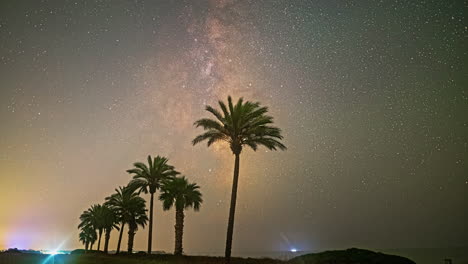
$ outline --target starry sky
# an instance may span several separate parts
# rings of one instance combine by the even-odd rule
[[[208,149],[203,145],[192,146],[190,141],[200,132],[191,125],[196,119],[209,116],[203,108],[231,95],[268,105],[278,127],[282,128],[288,150],[284,152],[244,151],[242,155],[233,249],[233,253],[245,251],[314,250],[355,246],[373,248],[434,247],[467,246],[468,196],[468,49],[467,6],[465,1],[342,0],[211,0],[27,1],[2,0],[0,6],[0,248],[16,247],[42,249],[79,247],[77,226],[80,213],[94,203],[100,203],[118,187],[126,184],[131,178],[125,171],[136,161],[143,161],[148,154],[167,156],[178,170],[201,186],[205,201],[200,212],[187,214],[183,247],[187,253],[223,252],[234,161],[228,147],[221,144]],[[161,204],[156,202],[153,249],[171,251],[173,247],[174,211],[163,212]],[[148,231],[141,230],[136,234],[135,249],[144,250]],[[115,248],[115,233],[109,247]]]

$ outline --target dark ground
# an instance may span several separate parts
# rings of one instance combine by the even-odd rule
[[[177,257],[170,255],[137,256],[137,255],[130,256],[120,255],[91,254],[77,255],[57,255],[53,256],[37,254],[17,253],[0,253],[0,264],[184,264],[188,263],[201,264],[224,264],[224,258],[220,257],[188,256]],[[284,264],[285,262],[279,260],[265,259],[239,258],[233,258],[232,263],[237,264]]]
[[[78,250],[79,254],[53,255],[48,255],[25,253],[18,253],[14,251],[8,252],[0,253],[0,264],[138,264],[184,264],[188,263],[201,264],[224,264],[224,257],[194,256],[178,256],[157,254],[153,255],[139,254],[122,254],[116,255],[91,252],[82,255],[82,250]],[[416,263],[406,258],[365,250],[352,248],[354,249],[329,251],[313,254],[308,254],[294,258],[288,261],[284,261],[265,258],[261,259],[251,258],[233,258],[231,263],[235,264],[332,264],[414,264]]]

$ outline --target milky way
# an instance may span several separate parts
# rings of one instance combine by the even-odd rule
[[[263,150],[243,152],[233,249],[234,253],[243,251],[312,250],[355,246],[377,248],[466,246],[468,211],[468,100],[466,3],[462,1],[255,1],[239,0],[160,1],[0,1],[0,149],[0,247],[43,248],[75,248],[79,246],[76,228],[79,214],[93,203],[99,203],[118,186],[125,185],[131,177],[125,172],[134,161],[143,160],[149,154],[167,156],[177,169],[201,186],[205,201],[199,213],[187,213],[184,249],[189,253],[222,252],[225,238],[233,163],[233,157],[225,145],[193,147],[190,142],[199,131],[192,126],[196,119],[207,116],[204,107],[230,95],[260,102],[268,106],[276,124],[283,129],[288,151],[279,153]],[[155,249],[172,251],[174,212],[164,212],[159,204],[155,211]],[[136,234],[135,249],[145,249],[147,233],[141,230]],[[115,247],[115,235],[111,241],[111,248]]]

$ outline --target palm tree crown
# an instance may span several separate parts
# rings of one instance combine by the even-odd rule
[[[148,159],[148,166],[141,162],[137,162],[133,164],[135,168],[127,170],[127,173],[134,174],[133,179],[129,184],[130,187],[139,189],[142,193],[155,193],[160,187],[162,179],[163,180],[177,175],[180,172],[175,171],[173,166],[168,164],[168,159],[164,157],[158,156],[153,159],[149,154]]]
[[[144,204],[144,199],[138,195],[133,188],[127,186],[125,187],[120,187],[117,189],[115,189],[115,193],[110,196],[106,198],[106,204],[110,207],[114,208],[117,216],[121,221],[128,221],[128,220],[133,209],[138,206],[142,203]]]
[[[93,229],[97,229],[101,226],[99,226],[98,216],[101,205],[97,204],[96,204],[94,205],[93,205],[85,211],[80,215],[80,223],[78,226],[78,228],[92,227]]]
[[[197,127],[202,127],[206,132],[196,137],[191,143],[195,145],[203,141],[207,140],[207,145],[209,146],[218,141],[224,141],[229,143],[231,149],[234,154],[240,154],[244,145],[246,145],[256,151],[260,144],[271,150],[275,150],[279,149],[284,150],[287,148],[279,141],[283,138],[280,129],[271,125],[273,122],[273,117],[266,115],[268,108],[260,106],[260,102],[254,102],[246,101],[245,103],[241,97],[235,105],[234,105],[230,96],[228,98],[228,106],[223,102],[219,100],[219,105],[221,109],[222,113],[210,106],[206,106],[206,110],[215,116],[216,119],[205,118],[198,120],[193,124]]]
[[[100,216],[102,219],[101,218],[102,224],[104,229],[109,230],[111,230],[115,228],[119,228],[116,225],[118,219],[117,214],[117,212],[111,207],[107,204],[105,202],[102,207]]]
[[[200,187],[195,183],[189,183],[184,175],[183,177],[175,177],[164,182],[161,188],[161,193],[159,198],[163,203],[163,210],[170,210],[175,204],[176,210],[182,210],[187,209],[193,207],[195,211],[199,211],[202,202],[203,202],[201,193],[199,190]]]
[[[129,211],[129,214],[127,219],[126,220],[129,226],[133,231],[137,231],[139,226],[144,228],[146,226],[148,219],[146,205],[146,201],[143,199],[138,199]]]

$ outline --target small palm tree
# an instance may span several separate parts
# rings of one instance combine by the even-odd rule
[[[200,187],[195,183],[190,184],[185,177],[175,177],[164,182],[161,188],[161,193],[159,198],[163,203],[163,210],[170,210],[174,205],[176,210],[175,239],[175,246],[174,255],[182,255],[183,251],[183,238],[184,216],[184,210],[193,207],[195,211],[199,211],[202,201],[202,195],[199,190]]]
[[[245,145],[256,151],[259,146],[264,146],[270,150],[287,149],[280,141],[283,137],[279,128],[272,126],[273,122],[273,117],[266,115],[268,108],[260,106],[260,102],[254,102],[246,101],[245,103],[241,97],[234,106],[231,96],[228,96],[228,106],[223,102],[219,100],[219,105],[221,109],[222,113],[210,106],[206,106],[206,110],[215,116],[216,119],[205,118],[198,120],[193,124],[197,127],[202,127],[206,132],[196,137],[191,143],[194,145],[206,140],[208,147],[216,142],[227,142],[232,152],[235,156],[234,172],[228,225],[225,252],[226,262],[230,263],[235,212],[240,161],[240,154]]]
[[[97,238],[97,233],[96,235],[96,239],[90,242],[90,246],[89,250],[92,251],[93,251],[93,247],[95,242],[96,242]]]
[[[101,215],[100,215],[104,231],[105,231],[105,237],[104,252],[108,254],[108,248],[111,232],[114,229],[120,229],[117,225],[119,221],[115,210],[111,207],[106,204],[104,204],[101,208]]]
[[[151,156],[148,156],[148,166],[141,162],[137,162],[133,164],[134,168],[126,171],[131,174],[134,174],[133,179],[129,184],[132,188],[139,189],[140,192],[146,193],[150,192],[150,215],[149,224],[148,247],[148,254],[151,254],[152,248],[153,211],[154,203],[154,196],[155,192],[159,189],[162,181],[169,178],[179,174],[179,172],[175,171],[173,166],[168,164],[168,159],[164,157],[158,156],[153,160]]]
[[[137,194],[134,189],[127,186],[128,187],[120,187],[114,191],[117,191],[109,197],[106,198],[106,204],[113,208],[116,212],[117,217],[120,223],[120,232],[117,247],[116,254],[120,253],[120,248],[125,225],[130,221],[133,213],[141,209],[141,207],[145,208],[145,203],[144,199]]]
[[[103,230],[104,230],[103,220],[102,215],[102,205],[98,204],[94,204],[96,205],[92,205],[89,209],[85,211],[80,215],[80,219],[81,223],[79,224],[78,228],[81,228],[90,227],[97,231],[98,235],[98,252],[100,249],[100,244]]]
[[[89,246],[93,244],[96,241],[97,237],[96,231],[90,226],[84,226],[81,230],[79,234],[79,240],[84,244],[85,248],[85,252],[87,252],[89,248]]]
[[[139,226],[143,227],[144,228],[148,221],[148,219],[147,212],[145,204],[145,200],[141,198],[136,200],[135,201],[131,208],[129,212],[128,219],[127,217],[126,221],[129,227],[128,236],[128,253],[132,253],[133,252],[133,248],[134,238]]]
[[[89,242],[86,232],[83,230],[81,230],[79,234],[79,241],[82,242],[85,247],[85,252],[87,252],[89,247]]]

